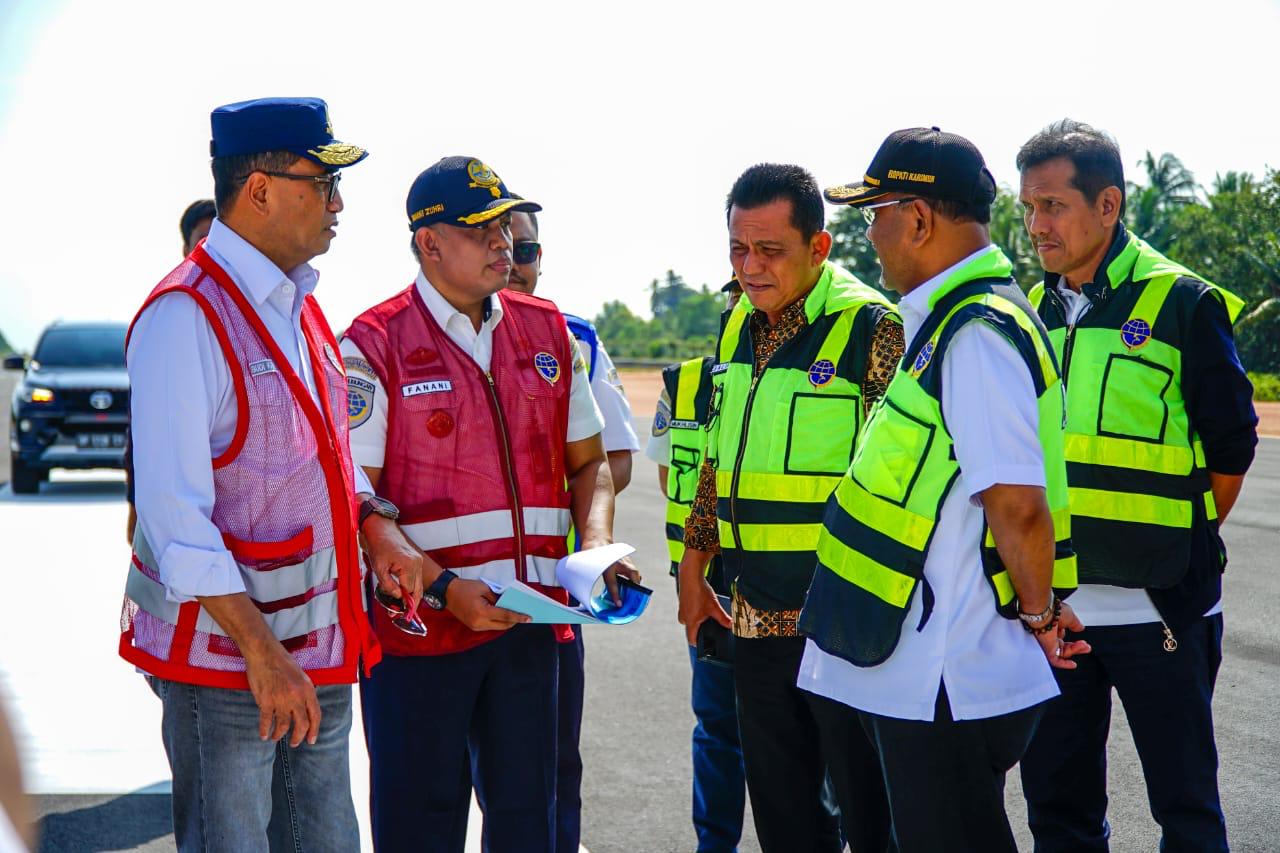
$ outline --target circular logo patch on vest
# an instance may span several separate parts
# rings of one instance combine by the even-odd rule
[[[808,379],[813,386],[820,387],[827,385],[834,378],[835,372],[835,367],[832,361],[826,359],[822,359],[812,363],[808,370]]]
[[[1148,321],[1138,318],[1134,318],[1125,322],[1120,331],[1122,342],[1129,350],[1141,347],[1149,341],[1153,332]]]
[[[443,438],[449,435],[453,431],[455,423],[453,418],[447,411],[441,410],[437,410],[431,414],[427,420],[427,429],[430,434],[437,438]]]
[[[372,383],[355,376],[348,375],[347,382],[348,426],[350,430],[362,425],[369,419],[373,410],[373,401],[376,390],[376,386]]]
[[[534,357],[534,365],[540,376],[553,385],[560,379],[560,366],[558,360],[552,355],[544,351],[537,353]]]
[[[923,371],[929,363],[934,352],[935,346],[933,341],[928,341],[917,355],[912,367],[912,371],[913,375],[917,375]]]

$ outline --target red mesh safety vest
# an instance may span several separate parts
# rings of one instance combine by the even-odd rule
[[[369,669],[380,659],[380,651],[367,621],[355,528],[356,512],[348,437],[345,378],[332,332],[314,300],[307,296],[300,318],[319,398],[319,407],[240,290],[200,246],[156,287],[138,314],[157,299],[177,293],[195,300],[209,321],[230,368],[237,400],[237,427],[229,448],[212,461],[215,496],[212,520],[238,565],[248,594],[275,635],[316,684],[352,683],[361,657]],[[148,673],[174,681],[246,690],[245,662],[238,648],[198,602],[178,603],[167,600],[159,572],[159,561],[138,525],[121,622],[120,655]]]
[[[487,375],[436,323],[414,285],[356,318],[346,335],[361,349],[388,394],[386,453],[377,493],[399,506],[404,533],[439,564],[465,578],[520,579],[565,603],[568,595],[556,584],[555,565],[565,555],[570,516],[564,460],[573,359],[564,318],[550,301],[503,290],[498,295],[504,312],[494,331],[492,362]],[[429,633],[422,639],[394,629],[385,613],[372,609],[377,634],[387,654],[430,655],[460,651],[499,637],[499,632],[474,632],[445,611],[419,610]]]

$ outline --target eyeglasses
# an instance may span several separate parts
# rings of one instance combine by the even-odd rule
[[[390,616],[392,624],[401,631],[414,636],[423,637],[427,635],[427,628],[417,613],[419,602],[412,602],[411,597],[407,590],[402,586],[401,591],[402,597],[398,599],[391,596],[381,589],[376,580],[372,580],[374,596],[376,600]]]
[[[513,259],[514,263],[523,265],[533,263],[537,258],[540,251],[540,243],[532,241],[520,241],[513,244]]]
[[[341,178],[341,173],[336,171],[319,175],[302,175],[286,172],[277,171],[257,170],[264,174],[274,177],[296,180],[308,181],[318,184],[327,185],[326,205],[332,205],[339,190],[339,182]]]
[[[876,215],[873,211],[877,209],[920,200],[919,197],[908,197],[858,207],[868,227],[874,223]]]

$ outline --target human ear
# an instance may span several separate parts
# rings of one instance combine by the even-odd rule
[[[1120,188],[1113,186],[1109,186],[1100,191],[1097,205],[1104,227],[1109,228],[1115,225],[1119,218],[1122,195]]]
[[[831,234],[824,230],[814,235],[810,240],[811,260],[813,265],[817,266],[825,262],[829,255],[832,247],[833,241]]]

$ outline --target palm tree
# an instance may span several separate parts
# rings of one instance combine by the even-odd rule
[[[1128,192],[1127,219],[1129,227],[1159,251],[1165,251],[1175,238],[1174,217],[1179,208],[1200,203],[1198,186],[1193,175],[1176,156],[1166,152],[1157,158],[1148,150],[1139,164],[1146,173],[1147,182],[1145,186],[1129,181]]]

